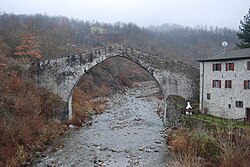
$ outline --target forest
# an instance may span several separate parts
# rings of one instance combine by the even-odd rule
[[[32,34],[33,38],[33,45],[36,44],[36,49],[39,49],[42,59],[53,59],[55,58],[89,50],[93,48],[100,47],[113,43],[124,45],[139,49],[162,56],[180,60],[188,63],[197,64],[195,60],[214,55],[222,51],[221,42],[226,41],[229,43],[228,50],[235,49],[237,41],[236,31],[228,28],[220,28],[216,27],[199,25],[194,28],[173,24],[164,24],[160,26],[140,27],[133,23],[126,23],[118,22],[113,24],[94,21],[93,22],[67,18],[62,16],[49,16],[41,14],[31,15],[18,15],[2,13],[0,16],[0,41],[2,45],[8,45],[4,49],[8,56],[12,56],[17,51],[17,47],[21,45],[22,40],[25,40],[25,34]]]

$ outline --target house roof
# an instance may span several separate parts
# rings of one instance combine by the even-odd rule
[[[214,56],[198,60],[196,60],[200,62],[211,61],[215,61],[226,60],[230,60],[243,59],[250,58],[250,48],[246,48],[248,49],[240,49],[229,51],[224,53],[220,53]]]

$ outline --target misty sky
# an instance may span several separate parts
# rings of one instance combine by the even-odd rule
[[[58,15],[66,16],[70,18],[75,18],[83,20],[96,21],[111,23],[115,23],[117,21],[126,22],[133,22],[140,26],[159,25],[166,23],[174,23],[194,27],[197,25],[209,25],[232,28],[238,30],[239,23],[245,14],[246,15],[250,6],[250,0],[0,0],[0,11],[2,12],[18,14],[34,14],[39,13],[46,14],[51,16]]]

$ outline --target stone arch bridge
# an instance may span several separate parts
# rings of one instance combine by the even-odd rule
[[[64,114],[64,119],[72,118],[72,96],[73,90],[77,83],[79,81],[83,74],[93,67],[105,60],[113,57],[118,56],[126,58],[136,63],[150,73],[151,73],[160,86],[162,91],[164,95],[164,100],[165,106],[163,120],[166,125],[168,117],[172,117],[166,112],[166,98],[170,95],[179,95],[185,98],[192,98],[197,92],[198,88],[197,85],[198,71],[194,66],[190,65],[158,55],[151,54],[143,51],[120,45],[116,44],[97,49],[89,52],[81,53],[64,57],[58,59],[50,60],[43,61],[32,64],[32,67],[37,77],[37,81],[40,86],[48,89],[52,91],[56,94],[60,96],[64,101],[68,103],[68,108]]]

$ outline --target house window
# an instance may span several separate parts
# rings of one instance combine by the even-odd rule
[[[243,101],[236,101],[236,107],[241,108],[243,108]]]
[[[250,61],[248,61],[247,64],[247,70],[250,70]]]
[[[212,83],[212,87],[215,88],[221,88],[221,80],[213,80]]]
[[[226,71],[234,71],[234,63],[226,63]]]
[[[211,94],[209,93],[207,93],[207,99],[210,100],[211,98]]]
[[[221,71],[221,63],[215,63],[217,64],[212,64],[212,67],[213,71]]]
[[[232,88],[232,81],[230,80],[225,80],[225,88]]]
[[[231,108],[231,104],[228,104],[228,108],[230,109]]]
[[[244,89],[250,89],[250,80],[244,80]]]

